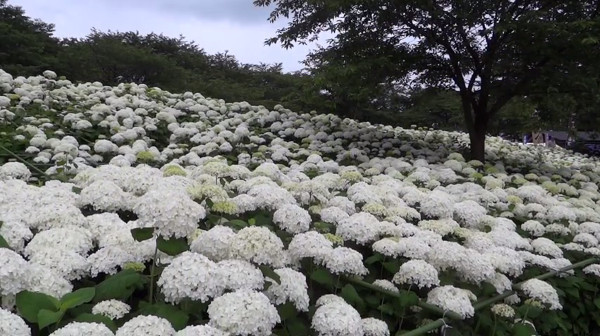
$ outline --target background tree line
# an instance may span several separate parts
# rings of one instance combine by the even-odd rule
[[[21,8],[0,0],[0,68],[14,75],[37,75],[49,68],[75,82],[99,81],[106,85],[115,85],[121,82],[143,83],[173,92],[195,91],[207,96],[271,107],[279,103],[295,111],[315,110],[368,121],[409,127],[413,125],[449,130],[470,131],[464,112],[464,93],[441,80],[448,78],[433,53],[414,53],[398,47],[397,41],[382,39],[382,32],[397,25],[398,17],[387,17],[396,10],[416,15],[435,10],[437,7],[417,7],[429,2],[392,2],[383,12],[379,2],[367,2],[357,7],[342,8],[354,3],[330,1],[327,8],[313,9],[321,12],[320,18],[336,17],[345,12],[349,22],[340,23],[340,36],[328,46],[314,51],[306,58],[303,71],[284,73],[281,64],[244,64],[227,52],[212,55],[182,36],[172,37],[156,34],[143,35],[137,32],[104,32],[93,30],[85,37],[60,39],[53,37],[54,25],[30,18]],[[484,132],[490,134],[501,134],[517,139],[535,129],[568,130],[571,124],[579,131],[597,131],[600,127],[600,62],[593,52],[587,57],[578,57],[578,61],[565,64],[553,63],[537,72],[524,91],[515,92],[494,114]],[[520,66],[524,67],[544,56],[534,54],[545,42],[541,36],[550,28],[540,25],[538,17],[525,36],[517,36],[493,70],[497,76],[511,77],[513,68]],[[555,24],[553,28],[558,37],[568,40],[575,34],[585,32],[587,40],[583,47],[571,43],[565,53],[578,55],[587,50],[598,49],[597,41],[590,34],[597,31],[582,23],[571,32]],[[486,13],[493,9],[495,3],[477,1],[477,8],[466,10],[461,14],[467,22],[475,9]],[[303,0],[256,1],[260,4],[276,3],[283,10],[288,6],[302,9]],[[279,41],[288,46],[296,39],[312,32],[291,31],[297,35],[278,34]],[[418,69],[428,71],[416,85],[408,80],[407,73]],[[490,98],[499,95],[507,88],[499,85],[497,80],[490,89]],[[472,62],[466,45],[460,60],[461,64]],[[422,50],[434,49],[436,43],[423,39]],[[471,90],[474,104],[482,91]],[[309,11],[296,13],[299,20],[308,17]],[[373,18],[376,22],[360,21],[361,16]],[[441,18],[439,24],[454,24]],[[552,52],[566,47],[560,44]],[[575,8],[584,3],[576,1]],[[568,13],[576,15],[574,8]],[[519,52],[510,49],[521,48]]]

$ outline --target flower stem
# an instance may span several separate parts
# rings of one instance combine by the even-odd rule
[[[158,248],[156,243],[155,248],[154,255],[152,259],[151,271],[150,272],[150,281],[149,296],[148,300],[151,305],[153,301],[154,289],[154,278],[156,262]]]

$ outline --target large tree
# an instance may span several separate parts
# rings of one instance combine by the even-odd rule
[[[549,71],[567,71],[572,67],[586,68],[588,62],[598,59],[598,15],[600,11],[600,0],[254,0],[256,6],[275,6],[269,19],[273,22],[282,17],[290,19],[288,25],[277,31],[277,36],[268,40],[268,44],[280,42],[286,48],[315,39],[324,31],[334,32],[335,36],[326,49],[335,53],[339,60],[349,59],[351,55],[362,55],[367,58],[387,55],[395,61],[398,68],[382,75],[381,82],[408,79],[420,85],[454,89],[459,93],[465,125],[470,137],[472,158],[483,161],[485,157],[485,137],[491,121],[512,98],[529,95],[538,77]]]

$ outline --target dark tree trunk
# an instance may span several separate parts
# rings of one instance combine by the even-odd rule
[[[475,115],[475,119],[469,132],[470,144],[471,159],[480,161],[485,163],[485,145],[486,135],[488,127],[488,119],[485,111],[476,111]]]

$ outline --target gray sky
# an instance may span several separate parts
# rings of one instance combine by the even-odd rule
[[[269,9],[252,6],[252,0],[9,0],[9,4],[21,6],[28,16],[55,24],[55,37],[84,37],[94,28],[103,31],[138,31],[143,34],[153,32],[175,37],[181,34],[189,41],[193,40],[200,47],[211,54],[227,50],[243,63],[282,63],[285,71],[294,71],[303,68],[299,63],[316,44],[300,45],[288,50],[284,49],[279,45],[265,46],[264,40],[275,35],[276,29],[285,25],[284,20],[272,24],[268,22]]]

